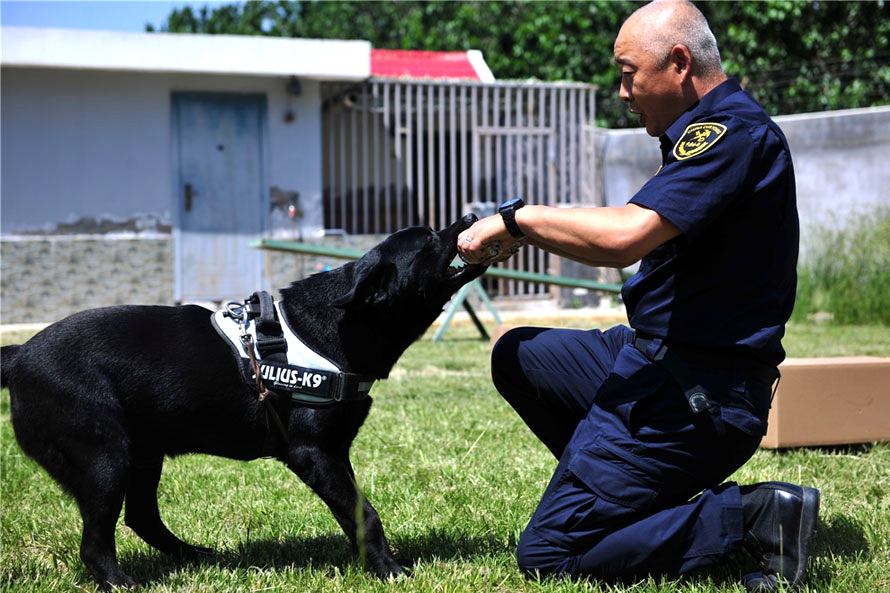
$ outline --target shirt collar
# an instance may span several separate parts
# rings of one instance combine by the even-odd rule
[[[713,113],[721,102],[730,95],[742,89],[736,78],[729,78],[710,91],[676,120],[660,138],[661,146],[663,150],[666,145],[670,151],[687,127],[692,121]]]

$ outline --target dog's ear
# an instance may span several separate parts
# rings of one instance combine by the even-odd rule
[[[331,304],[335,307],[344,309],[352,305],[364,305],[373,306],[389,300],[390,287],[396,275],[396,266],[392,264],[382,264],[375,261],[371,262],[360,260],[357,264],[354,283],[352,287],[347,293],[336,299]]]

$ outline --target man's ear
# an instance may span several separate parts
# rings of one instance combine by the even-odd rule
[[[690,51],[685,45],[679,44],[675,44],[671,50],[669,57],[670,67],[679,75],[685,79],[691,76],[692,58]]]
[[[353,305],[375,305],[386,301],[389,297],[389,289],[395,276],[396,268],[394,264],[381,264],[376,262],[367,262],[360,260],[357,264],[353,286],[348,292],[332,302],[332,306],[343,309]]]

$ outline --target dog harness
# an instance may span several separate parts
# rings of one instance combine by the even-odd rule
[[[266,291],[256,292],[242,303],[233,300],[212,316],[212,325],[232,348],[245,382],[262,393],[264,388],[290,393],[293,402],[314,405],[330,405],[338,402],[359,400],[367,397],[376,378],[366,375],[344,372],[335,364],[306,345],[295,333],[288,322],[279,302],[275,302]]]

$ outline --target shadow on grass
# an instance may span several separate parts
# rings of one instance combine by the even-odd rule
[[[237,550],[221,551],[200,564],[228,571],[257,567],[270,570],[290,570],[340,568],[356,565],[358,561],[345,535],[332,533],[314,537],[259,540],[240,545]],[[493,536],[476,537],[453,534],[441,529],[434,529],[422,534],[391,539],[397,558],[409,574],[414,563],[461,559],[471,561],[478,557],[505,554],[512,557],[516,544]],[[837,570],[837,563],[853,561],[870,555],[868,542],[863,533],[863,526],[855,520],[842,515],[833,515],[822,522],[810,547],[809,581],[822,587],[829,587]],[[162,580],[168,574],[190,565],[152,550],[122,554],[121,567],[143,585]],[[729,586],[739,583],[742,575],[758,570],[755,559],[743,553],[731,556],[728,562],[679,578],[685,582],[705,579],[716,585]],[[85,572],[82,578],[90,580]]]
[[[210,566],[229,571],[251,567],[273,570],[285,569],[298,570],[310,568],[319,569],[356,565],[359,561],[345,535],[332,533],[313,537],[291,537],[283,540],[271,539],[252,541],[239,545],[237,550],[221,550],[199,562],[188,562],[169,557],[153,549],[121,554],[120,560],[121,568],[141,584],[145,584],[161,580],[168,574],[189,566]],[[460,558],[470,558],[512,550],[508,543],[493,536],[477,537],[456,536],[441,530],[433,531],[413,537],[394,538],[390,541],[397,559],[406,569],[409,575],[414,564],[419,561],[444,560]],[[85,572],[84,578],[89,581],[89,576]]]
[[[835,514],[821,520],[810,548],[810,567],[809,572],[811,579],[827,586],[831,583],[838,570],[838,564],[852,562],[857,559],[866,558],[872,553],[861,522],[847,516]]]

